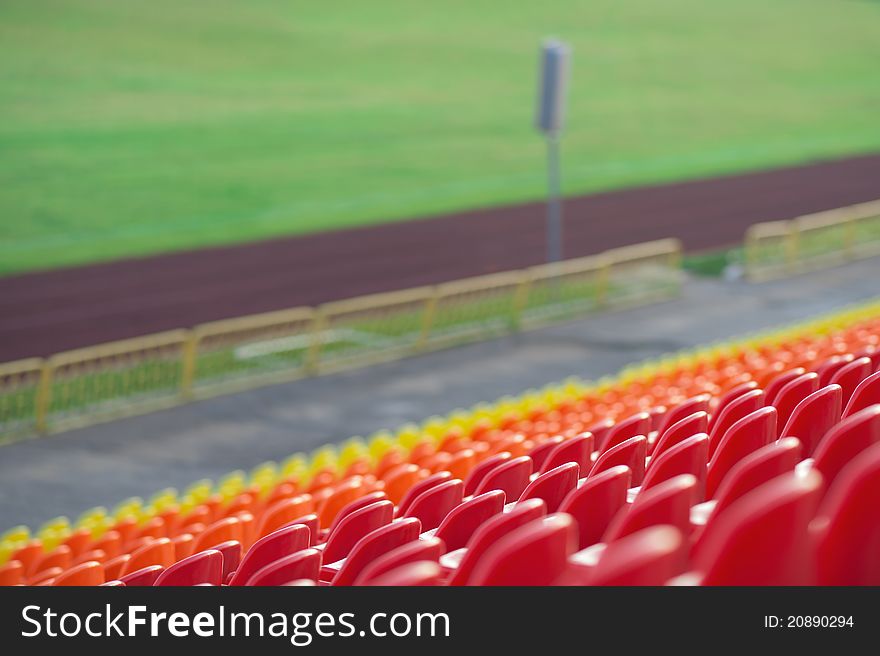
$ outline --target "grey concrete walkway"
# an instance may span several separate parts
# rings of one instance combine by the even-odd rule
[[[880,260],[873,259],[788,280],[759,284],[699,279],[689,281],[682,298],[670,302],[597,316],[558,326],[361,370],[289,383],[21,443],[0,447],[0,530],[21,522],[32,526],[60,514],[76,515],[94,505],[112,505],[128,495],[147,495],[166,486],[183,487],[200,477],[214,478],[236,468],[246,469],[268,459],[280,459],[294,452],[426,418],[577,375],[589,379],[616,372],[626,364],[676,350],[803,319],[879,295]]]

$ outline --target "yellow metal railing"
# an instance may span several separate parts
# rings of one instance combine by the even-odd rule
[[[746,232],[745,247],[746,274],[750,280],[759,281],[796,274],[829,266],[856,259],[880,254],[880,200],[799,217],[786,221],[778,221],[755,224]]]
[[[681,244],[670,239],[613,250],[599,255],[435,285],[332,302],[315,308],[303,307],[219,321],[53,355],[0,365],[0,438],[6,439],[57,431],[227,393],[380,362],[572,318],[600,309],[654,301],[674,295],[680,288]]]

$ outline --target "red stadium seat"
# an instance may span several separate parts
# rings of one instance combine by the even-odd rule
[[[539,473],[543,474],[561,465],[572,462],[576,463],[581,471],[588,471],[592,464],[591,458],[594,448],[594,441],[591,433],[583,433],[556,445],[546,459],[544,463],[539,469]]]
[[[487,474],[501,464],[509,461],[512,457],[509,452],[500,452],[479,463],[470,473],[465,481],[464,495],[467,496],[473,495]]]
[[[120,580],[126,587],[146,587],[153,586],[159,575],[166,569],[160,565],[151,565],[137,570],[121,577]]]
[[[652,462],[666,450],[686,439],[702,433],[708,433],[708,414],[704,411],[699,411],[688,416],[669,426],[656,442],[651,452],[652,458]]]
[[[728,429],[741,419],[754,412],[764,407],[764,394],[762,390],[753,390],[735,398],[727,405],[717,411],[710,421],[709,432],[710,441],[709,446],[709,454],[710,460],[714,455]]]
[[[777,437],[782,437],[782,432],[797,405],[808,396],[819,389],[819,376],[813,372],[809,372],[790,381],[781,388],[774,404],[778,412],[777,425]]]
[[[854,391],[861,382],[873,372],[873,364],[870,358],[864,357],[855,359],[839,369],[831,378],[830,384],[837,384],[841,386],[842,390],[842,402],[845,407]]]
[[[631,485],[636,486],[640,485],[644,477],[647,446],[647,439],[643,436],[636,436],[612,448],[599,456],[590,472],[589,477],[594,476],[606,470],[619,465],[624,465],[630,468],[631,475]]]
[[[658,434],[661,435],[676,423],[697,412],[704,412],[709,413],[711,396],[708,394],[700,394],[687,400],[667,411],[658,429]]]
[[[784,372],[774,377],[765,389],[765,401],[766,405],[776,405],[776,401],[779,394],[783,387],[788,383],[807,372],[803,367],[797,367]]]
[[[666,524],[674,526],[687,535],[690,531],[690,510],[695,501],[697,489],[697,479],[692,475],[684,474],[658,484],[650,489],[640,491],[630,507],[623,507],[611,522],[603,537],[603,542],[609,543],[653,525]]]
[[[633,437],[641,435],[646,437],[651,431],[651,416],[646,412],[641,412],[627,418],[613,426],[606,435],[603,441],[598,444],[597,448],[599,453],[603,453],[623,442]]]
[[[627,491],[630,486],[630,470],[626,466],[618,465],[589,478],[580,487],[573,490],[568,494],[559,507],[559,511],[572,515],[577,522],[579,534],[578,549],[583,549],[600,541],[602,536],[613,518],[627,502]]]
[[[353,585],[371,585],[373,580],[403,565],[414,562],[430,561],[436,563],[445,549],[443,541],[435,537],[415,540],[400,546],[377,558],[363,569],[361,573],[355,580]]]
[[[333,577],[331,582],[333,586],[351,585],[366,566],[380,556],[400,546],[418,539],[421,528],[419,520],[415,518],[404,518],[365,534],[352,549],[350,553]]]
[[[405,516],[415,517],[420,520],[423,530],[431,530],[437,528],[450,511],[462,502],[464,485],[462,481],[458,479],[448,480],[421,493],[412,503]]]
[[[661,586],[685,571],[687,560],[687,542],[681,531],[670,525],[656,525],[638,531],[609,544],[602,553],[596,565],[590,573],[586,582],[591,585],[600,586]]]
[[[256,571],[286,556],[308,548],[310,544],[308,526],[295,524],[277,530],[255,542],[244,555],[239,565],[235,570],[228,585],[237,586],[245,585]]]
[[[579,466],[573,462],[569,462],[538,476],[526,487],[518,501],[523,501],[533,498],[539,498],[543,499],[547,507],[548,512],[555,512],[567,494],[576,487],[578,480]]]
[[[832,484],[813,524],[813,531],[817,538],[818,564],[818,584],[823,585],[880,585],[880,560],[877,556],[880,543],[880,505],[877,501],[880,496],[880,443],[875,443],[857,455],[840,471]]]
[[[343,518],[332,534],[329,535],[323,553],[324,561],[328,563],[333,562],[345,557],[362,536],[376,529],[391,523],[394,509],[393,505],[389,500],[374,503],[359,509]]]
[[[481,494],[495,489],[502,490],[509,499],[518,499],[528,484],[533,470],[532,460],[526,456],[522,456],[510,460],[499,465],[487,473],[474,493]]]
[[[495,490],[470,498],[452,509],[443,520],[434,535],[442,540],[447,550],[454,550],[464,547],[473,534],[486,520],[502,511],[504,506],[505,496],[502,490]]]
[[[438,564],[430,561],[420,561],[405,564],[372,580],[371,585],[391,587],[409,587],[432,586],[440,585],[442,578],[442,570]]]
[[[194,554],[175,563],[160,573],[154,583],[155,586],[191,586],[206,583],[217,586],[222,583],[223,565],[223,555],[217,550],[211,549]]]
[[[782,432],[782,437],[797,437],[802,443],[805,456],[811,456],[817,444],[833,425],[840,421],[842,414],[842,392],[840,386],[832,384],[822,388],[811,394],[797,405]]]
[[[842,417],[847,417],[872,405],[880,404],[880,370],[862,380],[853,392],[846,407]]]
[[[822,474],[826,486],[830,486],[841,470],[863,450],[880,441],[880,405],[874,405],[843,420],[831,428],[819,442],[815,451],[813,467]]]
[[[279,586],[304,579],[317,581],[321,566],[321,552],[313,548],[307,548],[281,558],[256,571],[246,582],[245,586]]]
[[[446,471],[440,471],[418,482],[407,491],[396,510],[396,516],[406,516],[407,512],[414,501],[423,493],[441,484],[449,481],[453,478],[450,472]]]
[[[688,438],[666,450],[652,460],[641,486],[642,490],[650,489],[656,485],[681,474],[691,474],[697,479],[697,487],[695,491],[695,501],[702,501],[705,495],[708,447],[709,437],[704,433]]]
[[[498,540],[486,551],[475,565],[467,585],[502,586],[529,586],[552,585],[560,579],[567,569],[569,556],[575,551],[577,541],[575,521],[570,515],[558,513],[534,520],[516,529]]]
[[[478,528],[468,543],[464,556],[449,579],[449,585],[465,585],[470,578],[475,565],[495,542],[520,527],[545,515],[546,507],[542,499],[531,499],[515,505],[511,512],[497,515],[491,518]]]
[[[693,555],[694,569],[702,575],[701,584],[706,585],[810,585],[816,582],[814,547],[808,529],[809,523],[815,513],[822,487],[821,475],[813,472],[806,476],[784,474],[754,489],[735,502],[708,525],[699,549]]]
[[[714,498],[716,492],[723,479],[737,462],[750,453],[770,443],[774,438],[776,431],[777,410],[771,406],[756,410],[735,423],[725,432],[715,453],[709,462],[706,483],[706,498]]]

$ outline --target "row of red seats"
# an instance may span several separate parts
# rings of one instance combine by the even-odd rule
[[[179,545],[169,538],[151,539],[130,554],[116,573],[94,559],[45,575],[54,584],[275,585],[293,582],[319,584],[660,584],[669,582],[717,584],[880,584],[873,552],[880,530],[875,504],[880,476],[880,374],[871,358],[843,357],[813,373],[795,369],[778,375],[761,390],[754,381],[737,386],[718,399],[700,394],[661,414],[639,413],[615,424],[605,422],[577,436],[548,438],[520,457],[504,450],[481,461],[463,480],[444,470],[416,482],[396,501],[381,489],[358,497],[341,507],[326,530],[315,513],[291,519],[250,544],[237,517],[227,517],[198,538],[194,555],[178,558]],[[11,561],[0,570],[0,582],[22,582],[25,572],[21,561]]]

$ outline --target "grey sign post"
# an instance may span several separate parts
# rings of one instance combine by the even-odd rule
[[[569,72],[570,46],[551,38],[542,45],[541,56],[541,64],[536,122],[538,129],[544,133],[547,142],[548,164],[548,203],[546,237],[548,262],[556,262],[562,260],[562,243],[563,235],[560,172],[559,138],[564,122],[564,114]]]

